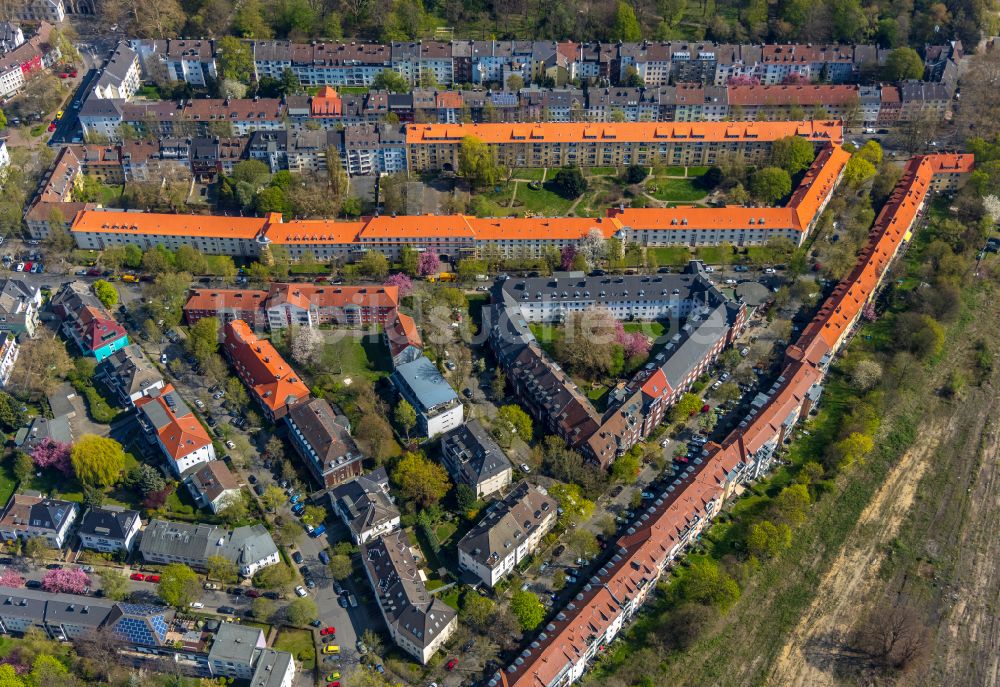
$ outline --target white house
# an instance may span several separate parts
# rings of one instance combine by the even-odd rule
[[[215,460],[216,456],[213,444],[205,428],[170,383],[162,388],[153,389],[134,402],[138,415],[139,423],[150,442],[157,444],[166,458],[172,472],[179,476],[198,464]]]
[[[79,514],[79,504],[73,502],[15,493],[11,498],[0,517],[0,537],[5,541],[43,537],[51,548],[61,549],[68,539],[71,528]]]
[[[115,506],[89,508],[80,519],[78,534],[84,548],[110,553],[121,551],[131,552],[141,527],[140,513]]]

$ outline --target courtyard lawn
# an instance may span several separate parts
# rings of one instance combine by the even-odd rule
[[[529,211],[535,214],[550,217],[565,216],[575,200],[569,200],[564,198],[548,188],[548,183],[538,190],[529,188],[527,184],[518,184],[515,199],[515,209],[521,211]]]
[[[513,183],[505,185],[499,185],[499,191],[495,189],[482,192],[473,192],[474,203],[470,209],[479,217],[506,217],[516,212],[509,207],[513,189]]]
[[[656,191],[648,191],[649,195],[660,201],[683,202],[689,202],[702,199],[707,195],[705,191],[697,187],[694,181],[689,179],[680,179],[661,177],[655,177],[647,184],[647,189],[655,186]]]
[[[665,246],[647,249],[647,253],[653,257],[659,265],[666,266],[679,266],[687,264],[691,258],[691,251],[685,246]]]
[[[375,381],[387,375],[391,370],[386,347],[381,341],[371,341],[378,337],[368,336],[360,338],[350,335],[346,335],[338,339],[327,343],[324,360],[336,361],[325,371],[338,377],[361,377]]]
[[[459,600],[461,592],[461,587],[457,585],[447,590],[444,594],[438,597],[446,604],[458,611],[459,610]]]
[[[438,525],[435,529],[435,533],[439,541],[442,545],[450,539],[457,529],[457,525],[450,521],[446,521]]]
[[[682,166],[667,166],[665,167],[654,167],[654,175],[658,177],[684,177],[686,168]]]
[[[527,181],[543,181],[545,177],[546,168],[519,168],[513,171],[512,178]]]
[[[290,652],[301,664],[303,671],[311,671],[315,667],[316,653],[311,631],[296,629],[281,629],[274,644],[274,648]]]
[[[597,167],[583,168],[582,171],[585,176],[616,176],[618,173],[618,168],[611,166],[613,167]]]
[[[710,265],[720,265],[732,263],[734,257],[730,246],[725,245],[723,246],[704,246],[696,248],[696,254],[697,258]]]
[[[623,325],[624,330],[629,333],[641,332],[652,339],[656,339],[663,335],[667,328],[664,324],[658,321],[649,321],[645,322],[630,322]]]
[[[692,166],[687,168],[687,177],[697,177],[702,176],[708,172],[709,167],[705,166]]]
[[[187,487],[181,484],[176,490],[168,495],[164,508],[170,516],[175,516],[189,519],[195,516],[199,512],[191,497]]]
[[[551,356],[553,355],[556,341],[561,332],[557,326],[538,323],[533,323],[528,325],[540,346],[545,352]]]

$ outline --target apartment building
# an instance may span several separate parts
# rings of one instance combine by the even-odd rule
[[[735,123],[693,122],[689,124],[618,123],[612,124],[535,124],[407,125],[407,160],[411,171],[457,170],[459,145],[465,136],[474,136],[494,149],[499,164],[511,167],[605,166],[637,164],[712,165],[721,154],[740,156],[749,160],[762,160],[768,155],[773,141],[786,135],[800,135],[818,145],[841,142],[842,136],[839,121],[796,123],[741,122]]]
[[[254,670],[254,659],[257,652],[268,646],[262,629],[223,621],[219,626],[208,654],[208,665],[211,676],[247,680],[252,677]]]
[[[8,98],[19,92],[29,79],[58,60],[60,54],[58,48],[49,42],[49,37],[53,27],[48,18],[41,16],[29,20],[34,21],[41,20],[37,33],[25,42],[0,57],[0,97]],[[17,7],[43,9],[47,8],[62,8],[62,0],[19,0]],[[13,15],[13,19],[25,19]]]
[[[172,643],[167,637],[174,614],[173,609],[153,604],[134,604],[80,595],[54,593],[38,590],[8,587],[0,587],[0,595],[5,601],[0,607],[0,633],[22,635],[32,629],[40,630],[46,637],[58,641],[93,641],[93,637],[101,633],[106,633],[129,649],[138,648],[148,652],[164,651]]]
[[[62,320],[60,331],[74,342],[83,355],[93,357],[99,362],[109,357],[117,351],[129,345],[127,332],[104,308],[102,304],[89,291],[89,286],[81,282],[68,282],[53,298],[53,308]]]
[[[179,478],[195,466],[215,460],[216,456],[213,442],[202,424],[171,384],[167,383],[164,387],[149,390],[134,402],[139,423],[149,443],[156,445],[165,457],[172,473]]]
[[[313,398],[292,404],[285,418],[293,445],[314,478],[322,487],[330,488],[361,475],[363,467],[363,456],[350,434],[350,423],[347,417],[335,411],[325,399]]]
[[[532,554],[538,547],[542,538],[556,523],[557,502],[549,496],[543,487],[530,485],[525,481],[521,481],[499,500],[488,506],[483,517],[458,543],[459,567],[473,574],[487,586],[493,587],[504,577],[511,573],[520,562]]]
[[[9,382],[11,374],[18,357],[20,350],[20,346],[15,335],[9,332],[4,333],[0,333],[0,387],[4,386]]]
[[[457,629],[457,612],[428,591],[425,585],[425,578],[418,561],[419,552],[412,545],[404,532],[396,531],[361,545],[361,556],[365,571],[379,607],[394,642],[398,647],[425,665],[436,652],[447,642]]]
[[[80,507],[78,503],[42,497],[38,495],[14,493],[0,515],[0,537],[4,541],[24,540],[37,537],[42,537],[50,548],[60,549],[68,542],[72,528],[79,517]]]
[[[423,356],[423,342],[413,318],[401,312],[397,309],[393,317],[386,320],[384,333],[394,367],[413,361]]]
[[[8,332],[17,336],[24,334],[33,338],[39,325],[39,310],[42,304],[42,296],[39,288],[16,278],[7,278],[0,281],[0,332]]]
[[[384,467],[380,467],[375,470],[338,485],[329,492],[332,508],[348,529],[355,544],[363,544],[398,528],[400,523],[400,513],[390,495],[388,475]]]
[[[142,524],[139,512],[115,506],[91,507],[86,510],[80,520],[77,531],[82,547],[106,553],[130,553],[135,543]]]
[[[384,325],[394,314],[398,306],[399,297],[397,286],[334,286],[295,284],[272,284],[265,306],[269,327],[274,330],[297,326],[317,327],[331,324],[340,326],[363,327],[373,325]]]
[[[241,489],[237,480],[223,461],[212,460],[206,463],[199,464],[188,470],[188,474],[184,478],[184,483],[198,507],[206,509],[216,515],[229,505],[242,499]]]
[[[193,86],[204,86],[218,78],[214,41],[207,39],[170,39],[166,40],[152,39],[132,39],[131,46],[139,55],[145,78],[152,79],[159,67],[163,69],[168,81],[188,83]]]
[[[464,407],[453,389],[430,360],[422,356],[413,361],[397,366],[390,379],[400,396],[409,402],[416,412],[417,418],[417,430],[430,439],[462,424]]]
[[[442,461],[453,481],[457,484],[465,484],[474,490],[477,498],[488,496],[507,487],[512,481],[513,466],[501,448],[482,426],[478,420],[474,419],[443,434],[441,440]]]
[[[333,43],[293,44],[286,41],[252,41],[251,45],[253,53],[256,80],[265,77],[280,79],[286,69],[291,70],[304,86],[370,86],[377,75],[390,67],[390,45],[363,43]]]
[[[309,389],[297,374],[279,354],[270,341],[258,338],[243,320],[233,320],[224,325],[223,349],[237,374],[247,387],[270,421],[275,422],[285,416],[290,405],[309,397]]]
[[[117,351],[98,364],[95,376],[104,382],[116,397],[122,406],[135,406],[137,401],[155,391],[163,389],[165,382],[158,369],[152,364],[139,346],[132,344]]]
[[[915,81],[904,81],[899,84],[900,102],[899,120],[904,121],[914,121],[923,119],[929,121],[940,122],[950,118],[952,98],[954,94],[954,88],[944,83],[938,83]]]
[[[46,22],[52,24],[60,24],[65,18],[65,8],[63,0],[13,0],[6,8],[6,18],[17,21],[36,22]]]
[[[93,88],[92,95],[100,99],[115,100],[129,100],[138,90],[141,84],[141,72],[138,54],[125,42],[121,40],[116,47],[110,58],[104,66]]]
[[[236,320],[242,320],[253,328],[263,326],[267,321],[265,306],[269,292],[264,290],[238,289],[193,289],[183,309],[185,320],[191,326],[204,317],[215,317],[223,324]]]
[[[0,55],[6,54],[21,46],[25,41],[24,33],[20,25],[7,21],[0,23]]]
[[[812,118],[819,114],[846,121],[850,124],[859,122],[862,115],[860,86],[855,85],[798,84],[794,85],[756,86],[728,86],[729,109],[734,119],[783,121]]]
[[[262,568],[279,563],[280,557],[277,548],[266,529],[261,524],[239,527],[230,531],[214,525],[181,523],[153,518],[143,533],[139,547],[145,561],[155,564],[183,563],[199,570],[206,570],[209,557],[222,556],[236,565],[242,577],[250,577]]]

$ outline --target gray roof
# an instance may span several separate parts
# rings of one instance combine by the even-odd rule
[[[388,491],[388,477],[384,467],[380,467],[370,473],[355,478],[338,486],[330,492],[331,502],[340,513],[347,518],[349,528],[358,536],[365,531],[398,517],[400,513],[390,498]]]
[[[303,438],[316,453],[316,458],[325,471],[361,458],[360,452],[350,435],[346,418],[337,415],[326,399],[312,398],[289,406],[288,416],[301,433]]]
[[[265,648],[267,649],[258,649],[254,673],[250,681],[250,687],[280,687],[282,679],[288,670],[293,656],[288,652]]]
[[[487,433],[477,419],[467,423],[448,432],[442,436],[442,450],[453,459],[445,461],[455,481],[471,485],[476,485],[512,468],[512,464],[492,437]]]
[[[419,647],[424,647],[438,637],[457,616],[457,612],[442,601],[429,593],[420,577],[419,568],[411,550],[411,543],[404,532],[397,531],[362,545],[361,555],[387,624],[395,627],[397,632]]]
[[[398,366],[392,376],[392,381],[398,388],[402,386],[409,390],[409,395],[421,406],[417,410],[426,413],[435,408],[458,400],[457,394],[429,359],[423,356],[414,361]]]
[[[214,525],[180,523],[157,519],[153,519],[145,530],[139,548],[145,557],[154,556],[174,556],[206,561],[209,556],[220,555],[240,566],[261,560],[277,552],[274,542],[264,526],[259,524],[237,528],[231,532]]]
[[[92,507],[87,510],[79,521],[79,534],[103,537],[123,541],[131,530],[135,522],[140,516],[139,512],[114,506],[106,507]]]
[[[18,431],[14,443],[19,447],[26,446],[33,447],[45,439],[49,439],[62,443],[72,443],[73,435],[68,416],[65,415],[51,419],[40,417],[33,418],[29,426]]]
[[[0,518],[0,523],[4,528],[17,529],[23,527],[39,528],[57,532],[65,522],[79,507],[77,503],[73,502],[15,493],[11,497]]]
[[[30,285],[19,279],[9,278],[1,281],[0,285],[0,312],[8,316],[23,313],[28,306],[29,301],[33,300],[38,293],[38,288]]]
[[[125,100],[112,98],[110,99],[99,98],[91,92],[84,101],[79,111],[80,118],[104,118],[108,117],[121,118],[124,110]]]
[[[117,351],[100,363],[99,367],[102,373],[112,380],[115,386],[120,389],[128,396],[139,392],[163,380],[162,376],[145,355],[137,344],[132,344]]]
[[[518,484],[502,499],[491,504],[482,520],[459,541],[458,548],[468,554],[480,563],[491,568],[513,551],[531,534],[541,526],[543,521],[556,511],[557,504],[542,487],[530,485],[523,481]]]
[[[152,424],[157,431],[172,424],[174,420],[160,403],[154,402],[149,402],[142,405],[140,409],[143,414]],[[150,391],[150,396],[155,398],[162,397],[167,406],[172,410],[176,418],[180,419],[193,413],[183,399],[174,389],[162,394],[161,390]]]
[[[238,527],[230,533],[222,545],[214,547],[215,551],[209,550],[206,555],[222,555],[239,566],[245,565],[259,561],[277,553],[277,548],[270,534],[262,524],[257,524],[250,526]]]
[[[266,646],[262,632],[259,628],[230,623],[222,622],[216,634],[214,641],[208,654],[209,661],[229,661],[250,665],[258,645]]]
[[[181,523],[153,518],[143,533],[139,548],[144,556],[172,556],[196,558],[205,557],[205,553],[215,542],[219,536],[219,528],[214,525]]]

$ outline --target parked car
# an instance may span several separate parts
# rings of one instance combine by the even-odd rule
[[[141,573],[133,573],[130,575],[130,579],[134,581],[145,581],[145,575]]]
[[[292,554],[292,558],[295,563],[297,564],[301,564],[303,560],[302,554],[298,551],[294,551]]]
[[[218,613],[228,615],[236,615],[237,611],[234,607],[228,606],[220,606],[217,610]]]
[[[308,593],[305,588],[300,585],[295,587],[295,591],[296,595],[300,597],[305,597],[309,594]]]
[[[195,609],[203,609],[205,608],[205,604],[201,602],[191,602],[189,605],[190,608]]]
[[[28,580],[25,582],[25,586],[30,589],[41,589],[42,585],[41,581],[37,580]]]
[[[318,557],[324,565],[328,565],[330,561],[330,557],[325,550],[322,550],[318,553]]]

